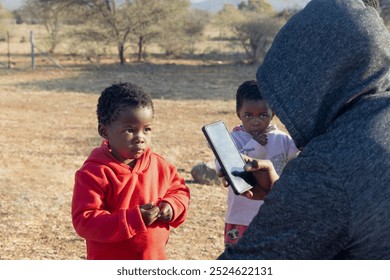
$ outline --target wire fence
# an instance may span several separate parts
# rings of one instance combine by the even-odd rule
[[[76,35],[72,37],[73,28],[65,25],[60,35],[54,54],[49,54],[50,44],[49,36],[46,29],[43,25],[35,24],[20,24],[12,23],[4,26],[0,26],[0,69],[3,71],[9,69],[33,69],[46,67],[55,68],[66,68],[71,65],[83,65],[113,63],[119,63],[118,50],[114,42],[111,45],[107,44],[103,44],[98,41],[93,41],[84,40]],[[143,60],[148,61],[168,61],[187,60],[189,63],[201,60],[207,63],[216,63],[221,64],[225,61],[241,61],[246,58],[240,46],[236,41],[231,41],[229,36],[222,36],[219,28],[211,27],[206,30],[203,38],[194,45],[194,52],[183,52],[178,57],[172,56],[166,56],[165,52],[156,42],[152,42],[147,45],[147,52]],[[138,45],[136,40],[128,41],[125,55],[127,63],[137,62]]]
[[[18,68],[27,68],[36,69],[39,63],[43,66],[51,65],[63,69],[62,65],[51,55],[45,50],[42,42],[45,40],[45,36],[39,32],[33,30],[21,32],[15,29],[13,30],[7,30],[4,35],[0,36],[0,68],[5,68],[9,69],[17,67]],[[38,41],[36,39],[38,34]]]

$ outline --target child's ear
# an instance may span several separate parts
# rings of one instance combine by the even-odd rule
[[[239,112],[236,112],[238,118],[241,120],[241,118],[239,114]]]
[[[108,135],[107,137],[107,127],[105,125],[101,124],[99,124],[98,127],[98,132],[100,136],[106,139],[107,139]]]
[[[272,120],[275,115],[274,111],[273,113],[272,111],[271,120]]]

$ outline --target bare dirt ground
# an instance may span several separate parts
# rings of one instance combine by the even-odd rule
[[[99,65],[75,65],[70,60],[62,70],[42,61],[37,69],[0,68],[0,151],[0,259],[6,260],[29,259],[61,260],[85,258],[85,243],[73,230],[70,214],[70,206],[73,187],[74,173],[81,165],[94,147],[100,145],[101,140],[96,131],[96,104],[99,93],[113,82],[128,81],[141,85],[150,92],[154,99],[156,113],[155,118],[153,144],[154,149],[176,165],[182,176],[186,179],[192,195],[188,218],[182,226],[173,230],[166,250],[170,259],[181,260],[213,260],[223,251],[223,229],[225,208],[226,190],[220,185],[209,186],[194,183],[189,170],[197,163],[211,161],[213,156],[206,143],[200,128],[205,124],[218,120],[224,120],[230,128],[237,123],[234,98],[236,88],[242,81],[254,78],[257,67],[239,64],[208,64],[200,61],[144,63],[121,66],[113,64]]]

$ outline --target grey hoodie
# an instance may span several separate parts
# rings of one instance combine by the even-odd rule
[[[263,205],[238,244],[227,249],[218,259],[390,259],[390,50],[390,35],[375,9],[364,5],[361,0],[312,0],[305,8],[290,19],[277,35],[257,73],[257,78],[260,92],[283,123],[302,152],[298,157],[287,164],[280,178],[274,185]]]

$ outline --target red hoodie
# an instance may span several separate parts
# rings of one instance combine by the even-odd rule
[[[177,227],[185,221],[190,199],[189,189],[185,184],[184,179],[179,176],[174,166],[148,148],[143,155],[136,161],[136,165],[132,168],[116,160],[110,153],[107,142],[103,141],[101,147],[94,149],[89,157],[75,175],[75,183],[72,204],[72,217],[73,225],[77,233],[86,240],[87,254],[87,259],[166,259],[165,247],[168,240],[170,226]],[[173,217],[169,224],[157,221],[146,228],[138,206],[152,202],[157,205],[160,201],[168,202],[173,210]]]

